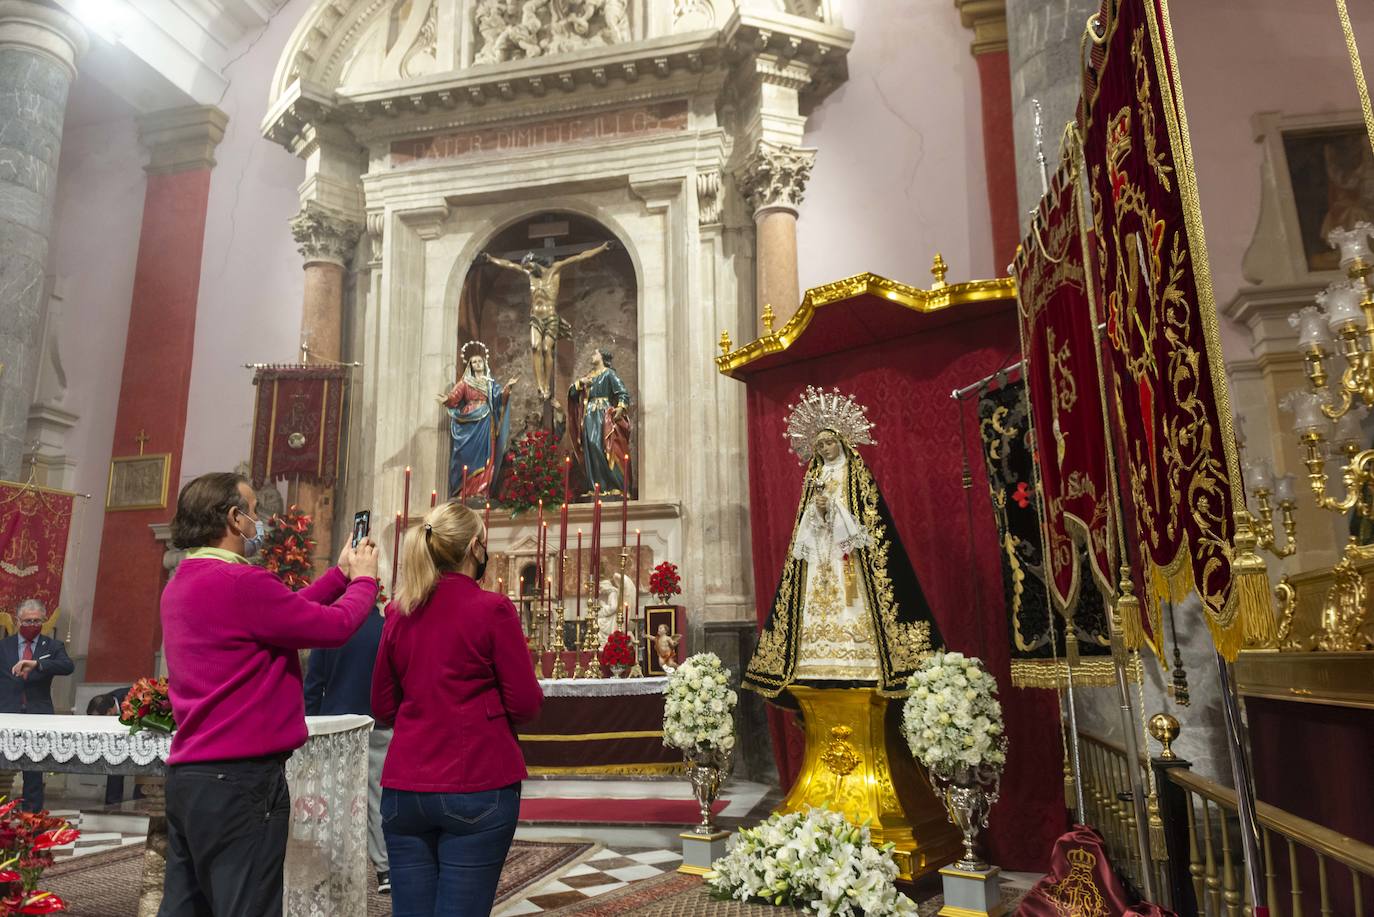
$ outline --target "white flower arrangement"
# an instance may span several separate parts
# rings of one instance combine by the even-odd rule
[[[842,814],[822,808],[811,808],[806,811],[773,816],[752,829],[741,830],[731,851],[714,863],[706,881],[716,897],[809,908],[821,917],[882,917],[886,915],[917,915],[914,901],[897,892],[894,882],[899,871],[891,855],[892,845],[873,846],[868,826],[853,826]]]
[[[1000,772],[1006,761],[1006,745],[1001,707],[995,696],[997,688],[995,679],[982,668],[981,660],[955,652],[938,652],[930,655],[907,681],[910,692],[903,709],[903,730],[914,757],[932,772],[947,777],[962,768],[991,768]]]
[[[686,752],[703,752],[713,750],[723,754],[731,752],[735,743],[733,712],[737,702],[737,694],[728,685],[730,673],[714,653],[699,653],[691,656],[670,674],[665,692],[663,742],[665,746],[678,748]]]

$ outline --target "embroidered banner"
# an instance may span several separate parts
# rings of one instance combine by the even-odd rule
[[[1136,899],[1118,877],[1112,866],[1103,838],[1090,827],[1080,825],[1058,838],[1053,849],[1049,873],[1034,886],[1019,906],[1017,913],[1023,917],[1176,917],[1173,911]]]
[[[334,485],[338,474],[344,388],[348,379],[346,366],[264,366],[256,371],[254,381],[257,391],[250,467],[253,487],[261,487],[266,481],[286,478],[316,482],[326,487]]]
[[[1047,508],[1045,519],[1049,583],[1054,601],[1061,610],[1072,608],[1082,586],[1075,537],[1087,550],[1088,566],[1107,595],[1116,594],[1119,565],[1096,332],[1088,285],[1086,242],[1077,191],[1077,170],[1070,154],[1052,177],[1050,190],[1043,198],[1015,260],[1023,357],[1023,371],[1035,424],[1034,437],[1040,461],[1040,482]]]
[[[1235,659],[1245,637],[1241,619],[1268,615],[1268,587],[1254,582],[1256,570],[1263,575],[1262,561],[1246,551],[1240,576],[1233,573],[1234,512],[1245,507],[1233,444],[1232,420],[1197,194],[1178,79],[1167,43],[1167,9],[1163,1],[1106,0],[1100,13],[1091,70],[1085,75],[1083,150],[1092,203],[1098,277],[1107,324],[1115,421],[1124,447],[1119,459],[1144,563],[1146,609],[1158,635],[1162,601],[1180,601],[1194,588],[1200,595],[1215,645],[1226,659]]]
[[[51,620],[58,610],[73,507],[74,494],[8,482],[0,482],[0,612],[14,617],[20,602],[32,598],[42,602]]]
[[[1109,626],[1102,592],[1091,586],[1080,591],[1064,610],[1070,624],[1052,623],[1053,612],[1048,590],[1031,440],[1031,428],[1025,383],[1019,380],[982,395],[978,403],[979,425],[993,508],[1001,544],[1004,594],[1008,611],[1012,685],[1019,687],[1053,688],[1065,682],[1067,665],[1066,627],[1074,627],[1079,657],[1073,669],[1076,684],[1113,685]],[[1088,565],[1082,549],[1071,543],[1067,546],[1076,567]]]

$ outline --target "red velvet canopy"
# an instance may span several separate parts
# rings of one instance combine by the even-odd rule
[[[948,648],[982,657],[998,679],[1010,746],[1001,802],[993,809],[988,838],[992,860],[1010,869],[1043,869],[1045,852],[1067,825],[1055,698],[1049,693],[1010,686],[1006,612],[1000,580],[1000,553],[974,416],[964,419],[973,490],[961,486],[965,455],[960,426],[960,404],[949,393],[1019,359],[1014,285],[1008,280],[939,285],[928,291],[865,274],[809,290],[797,314],[776,332],[717,358],[718,368],[748,386],[749,465],[754,582],[759,620],[764,621],[778,581],[801,489],[803,471],[784,438],[786,408],[807,384],[838,388],[868,407],[877,444],[860,449],[886,500]],[[775,708],[770,712],[775,754],[784,787],[790,786],[800,765],[803,739],[792,718]],[[967,501],[972,496],[972,539]]]

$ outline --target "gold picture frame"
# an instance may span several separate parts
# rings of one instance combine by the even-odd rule
[[[667,624],[669,636],[679,635],[676,624],[677,605],[650,605],[644,607],[645,623],[645,643],[647,651],[645,674],[649,676],[662,676],[667,674],[660,664],[654,646],[654,641],[659,624]]]
[[[167,507],[171,453],[149,454],[112,458],[111,462],[105,507],[107,511],[124,511],[162,509]]]

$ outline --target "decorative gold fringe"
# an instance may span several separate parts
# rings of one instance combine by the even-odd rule
[[[1277,644],[1277,629],[1271,601],[1272,594],[1265,562],[1255,550],[1257,544],[1248,511],[1241,509],[1235,515],[1234,550],[1232,560],[1232,589],[1237,612],[1231,626],[1225,634],[1225,643],[1214,634],[1218,651],[1229,661],[1234,661],[1241,647],[1235,631],[1239,629],[1244,647],[1255,649],[1275,648]]]
[[[1017,688],[1061,689],[1066,688],[1069,668],[1064,660],[1011,660],[1011,684]],[[1098,687],[1108,687],[1116,684],[1114,663],[1109,656],[1085,658],[1072,669],[1075,686]],[[1129,661],[1126,667],[1127,680],[1133,683],[1141,681],[1143,667],[1137,658]]]
[[[1158,797],[1153,787],[1147,798],[1147,804],[1150,850],[1152,859],[1159,861],[1164,861],[1168,859],[1168,851]]]
[[[1118,596],[1114,610],[1120,627],[1125,648],[1130,651],[1136,651],[1145,645],[1145,633],[1141,616],[1141,607],[1139,598],[1135,594],[1129,566],[1123,566],[1120,570]]]

